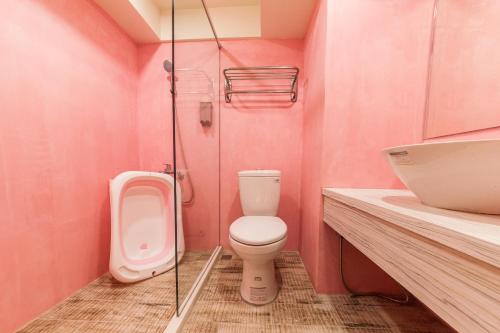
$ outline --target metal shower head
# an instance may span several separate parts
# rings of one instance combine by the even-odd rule
[[[165,60],[163,63],[163,66],[166,72],[171,73],[172,71],[172,64],[169,60]]]

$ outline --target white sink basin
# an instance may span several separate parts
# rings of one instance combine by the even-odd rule
[[[435,207],[469,212],[491,214],[500,214],[500,139],[494,140],[461,141],[428,143],[386,148],[383,152],[396,174],[407,187],[418,196],[423,203]]]

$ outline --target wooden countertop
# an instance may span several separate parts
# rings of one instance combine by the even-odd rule
[[[365,189],[353,189],[323,188],[323,195],[360,210],[440,243],[458,251],[500,268],[500,215],[490,215],[466,213],[436,208],[424,205],[409,190]]]

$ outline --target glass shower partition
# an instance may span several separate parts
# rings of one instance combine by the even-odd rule
[[[220,83],[220,49],[213,33],[204,3],[200,0],[198,5],[193,9],[193,2],[172,1],[172,67],[171,86],[173,90],[172,99],[172,145],[174,173],[181,193],[175,200],[182,200],[182,218],[176,221],[183,226],[183,235],[176,235],[176,252],[178,256],[176,267],[176,285],[177,315],[181,314],[196,285],[200,282],[200,276],[207,268],[208,261],[220,243],[219,239],[220,161],[220,107],[219,91]],[[198,26],[194,28],[190,22],[184,20],[186,11],[197,17]],[[189,40],[193,33],[207,38]]]

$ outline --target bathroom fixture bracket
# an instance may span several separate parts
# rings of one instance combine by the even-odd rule
[[[296,102],[298,94],[298,78],[299,68],[292,66],[262,66],[258,67],[240,67],[226,68],[223,72],[225,79],[224,85],[225,95],[225,102],[230,103],[233,94],[285,94],[289,95],[292,102]],[[255,84],[249,85],[244,83],[252,80]]]
[[[212,31],[215,39],[218,46],[219,50],[223,48],[222,44],[221,44],[216,31],[211,17],[209,12],[208,7],[205,1],[206,0],[201,0],[201,2],[202,4],[208,20]]]

